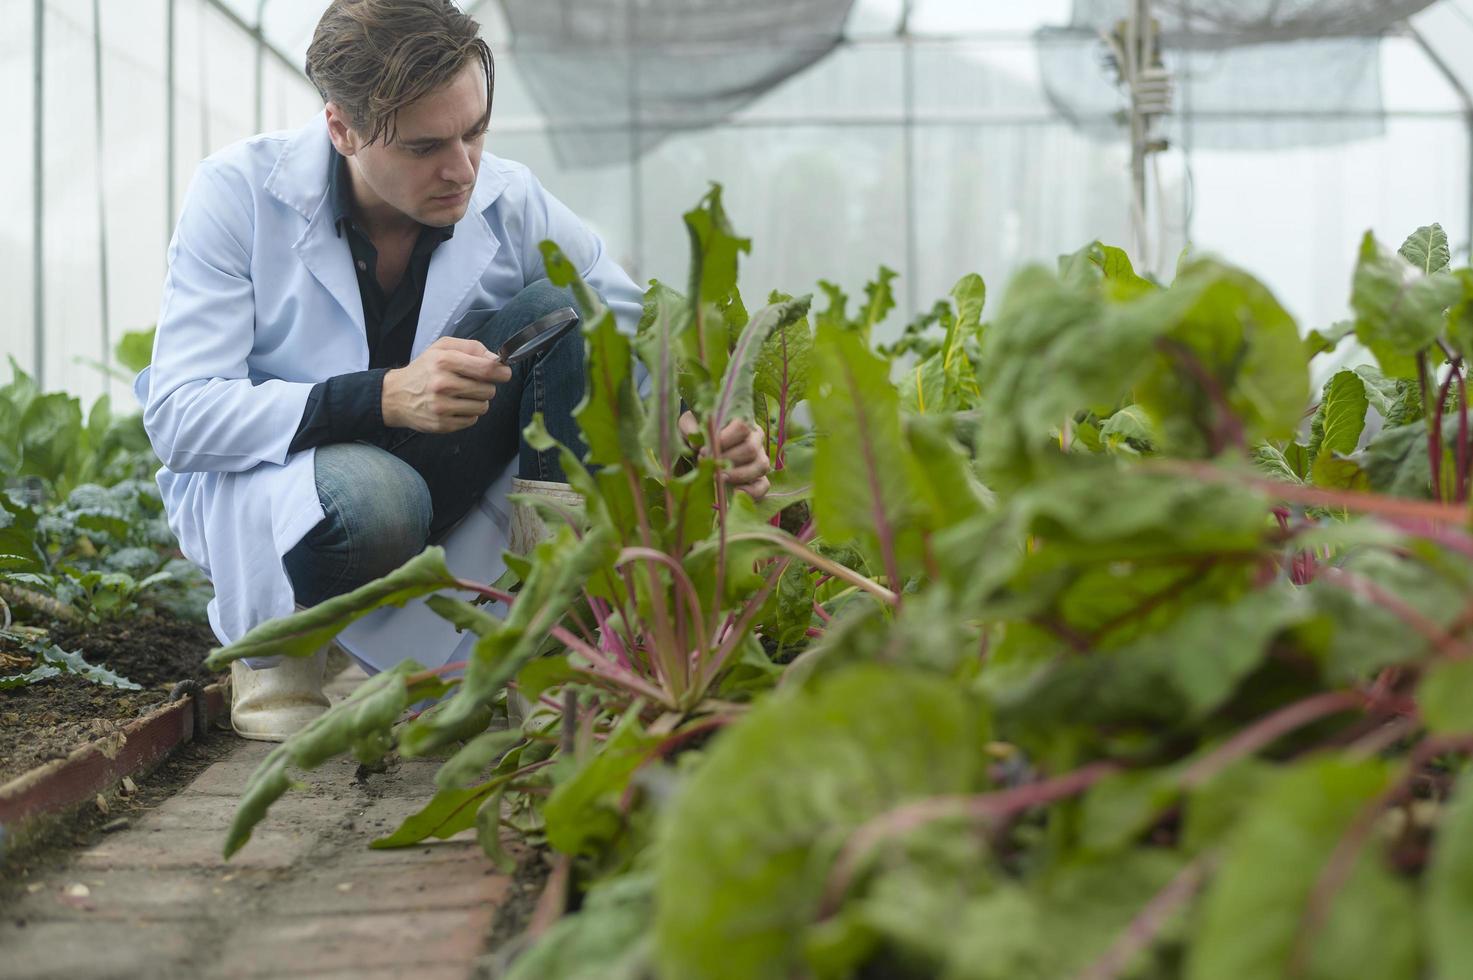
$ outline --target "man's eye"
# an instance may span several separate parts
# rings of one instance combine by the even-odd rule
[[[432,146],[427,147],[415,147],[411,149],[412,155],[416,157],[426,157],[432,154],[436,148]]]

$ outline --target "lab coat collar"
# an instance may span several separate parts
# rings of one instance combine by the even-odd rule
[[[361,296],[349,251],[337,238],[329,192],[329,165],[332,148],[324,112],[291,137],[264,184],[266,192],[302,215],[309,223],[293,247],[306,267],[333,296],[361,330],[365,330]],[[509,184],[509,176],[494,157],[484,156],[467,212],[457,224],[455,235],[438,248],[432,259],[411,357],[416,357],[444,333],[453,315],[457,313],[501,246],[484,215]],[[367,367],[367,348],[365,335],[362,366]]]

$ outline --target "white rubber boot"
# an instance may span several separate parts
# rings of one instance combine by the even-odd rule
[[[512,517],[508,550],[517,555],[529,555],[541,541],[552,536],[556,529],[545,524],[540,514],[531,504],[513,501]],[[570,508],[580,508],[584,498],[567,483],[529,480],[514,478],[511,484],[511,493],[543,497]],[[508,690],[508,715],[512,727],[520,727],[533,710],[533,705],[517,691]]]
[[[280,743],[328,710],[329,700],[322,692],[327,655],[326,647],[310,657],[281,657],[276,667],[253,669],[242,660],[231,663],[232,692],[231,723],[236,733],[243,738]]]

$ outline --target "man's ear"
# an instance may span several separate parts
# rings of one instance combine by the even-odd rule
[[[353,131],[347,115],[335,102],[329,101],[325,107],[329,136],[338,152],[345,156],[355,155],[358,146],[357,136]]]

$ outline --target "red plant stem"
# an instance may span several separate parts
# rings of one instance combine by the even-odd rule
[[[780,340],[782,369],[779,390],[779,418],[775,457],[773,461],[773,469],[782,470],[785,466],[785,449],[787,430],[787,405],[789,398],[790,381],[788,372],[789,366],[789,358],[786,341],[786,330],[782,330]]]
[[[1264,478],[1245,476],[1209,463],[1177,460],[1154,460],[1141,465],[1147,469],[1193,477],[1208,482],[1234,483],[1257,490],[1268,496],[1300,505],[1343,509],[1359,513],[1373,514],[1397,522],[1424,522],[1461,527],[1467,518],[1464,508],[1445,503],[1413,500],[1357,491],[1341,491],[1295,486]],[[1461,553],[1473,555],[1473,537],[1457,549]]]
[[[490,586],[463,579],[456,579],[456,587],[462,590],[477,593],[487,598],[502,602],[509,606],[514,605],[517,599],[516,595],[496,589]]]
[[[1149,900],[1105,953],[1079,975],[1078,980],[1113,980],[1123,972],[1137,955],[1149,948],[1174,913],[1193,898],[1202,886],[1215,861],[1215,854],[1198,857],[1179,871],[1165,887]]]
[[[1181,776],[1180,785],[1188,789],[1198,787],[1214,777],[1231,764],[1268,746],[1284,735],[1328,716],[1364,707],[1364,699],[1354,692],[1331,691],[1317,694],[1274,711],[1238,732],[1215,750],[1193,763]]]
[[[699,689],[702,695],[714,680],[769,597],[791,560],[785,559],[773,566],[760,590],[746,601],[739,617],[729,631],[728,636],[706,663],[699,674],[700,684]]]
[[[589,604],[595,615],[597,626],[603,647],[615,656],[620,666],[630,670],[634,669],[623,638],[610,625],[608,604],[600,597],[588,595]]]
[[[977,795],[946,795],[919,800],[879,814],[862,825],[849,837],[839,855],[827,881],[820,909],[820,918],[830,916],[837,908],[859,868],[875,847],[886,840],[940,819],[958,816],[976,822],[1000,820],[1024,811],[1078,795],[1105,777],[1121,770],[1120,764],[1109,761],[1099,761],[1050,779],[1019,787]]]
[[[1324,569],[1323,576],[1326,581],[1375,604],[1396,616],[1435,646],[1439,653],[1450,658],[1461,659],[1469,656],[1470,649],[1411,606],[1373,581],[1357,574],[1332,566]]]
[[[677,698],[688,680],[681,665],[670,662],[671,652],[685,647],[677,642],[670,619],[664,586],[652,565],[646,565],[648,573],[657,640],[650,659],[664,675],[664,683]],[[653,550],[653,534],[640,482],[631,468],[625,466],[624,470],[636,507],[642,544],[645,548]],[[635,594],[631,588],[631,598]]]
[[[1455,503],[1467,505],[1469,494],[1470,466],[1473,466],[1473,447],[1469,443],[1469,418],[1467,402],[1467,386],[1460,359],[1454,368],[1459,390],[1459,407],[1458,438],[1456,450],[1457,460],[1457,482]]]
[[[615,568],[636,561],[648,561],[668,567],[677,590],[685,600],[694,624],[698,627],[696,639],[698,649],[704,654],[707,647],[707,638],[699,629],[700,624],[704,624],[704,614],[696,588],[681,564],[671,555],[653,548],[630,547],[623,549],[616,561]]]
[[[1218,419],[1210,431],[1204,433],[1208,438],[1211,455],[1216,456],[1230,445],[1246,450],[1246,439],[1242,423],[1232,409],[1228,398],[1219,381],[1187,346],[1177,341],[1163,338],[1155,344],[1160,351],[1176,359],[1187,372],[1199,383],[1218,414]]]
[[[1384,792],[1361,809],[1339,840],[1314,884],[1298,930],[1289,966],[1289,976],[1303,976],[1311,951],[1310,943],[1322,930],[1335,896],[1346,883],[1362,850],[1375,827],[1376,819],[1385,808],[1407,798],[1411,791],[1414,779],[1432,758],[1447,751],[1466,751],[1473,747],[1473,735],[1428,737],[1412,751],[1403,774]]]
[[[406,687],[411,687],[416,684],[440,677],[455,670],[464,670],[468,665],[468,661],[455,661],[434,669],[430,669],[407,676],[404,681]]]
[[[1439,397],[1436,403],[1430,403],[1433,393],[1425,351],[1419,351],[1416,357],[1419,384],[1425,412],[1428,417],[1427,450],[1429,457],[1431,480],[1431,488],[1434,500],[1443,501],[1441,477],[1441,407],[1445,392]]]
[[[623,688],[667,706],[674,707],[673,700],[669,694],[651,685],[632,670],[625,668],[604,656],[602,652],[583,641],[564,627],[554,625],[549,630],[549,634],[589,661],[591,667],[582,669],[600,676]]]
[[[813,604],[814,613],[825,623],[832,623],[832,616],[822,605],[815,601]]]
[[[825,631],[818,628],[810,627],[805,630],[805,636],[811,639],[823,639],[826,635]]]

